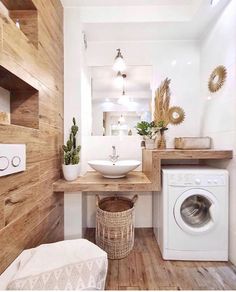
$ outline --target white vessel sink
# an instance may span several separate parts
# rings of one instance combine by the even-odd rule
[[[131,171],[137,168],[141,163],[140,161],[134,160],[121,160],[114,163],[108,160],[91,160],[93,161],[88,161],[88,164],[95,170],[102,174],[104,177],[109,178],[120,178],[124,177]]]

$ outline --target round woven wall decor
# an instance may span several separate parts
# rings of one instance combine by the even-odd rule
[[[227,75],[227,71],[225,67],[223,66],[217,66],[213,71],[210,76],[208,84],[208,89],[209,87],[210,92],[215,92],[219,90],[223,85],[226,79]]]
[[[180,107],[174,106],[169,109],[169,122],[173,125],[177,125],[183,122],[185,118],[185,114],[184,110]]]

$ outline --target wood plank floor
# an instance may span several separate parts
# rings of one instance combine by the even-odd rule
[[[236,268],[231,263],[213,262],[195,262],[173,261],[164,261],[161,256],[160,251],[151,228],[146,229],[135,229],[135,245],[133,250],[127,258],[119,260],[109,260],[109,265],[106,286],[106,290],[236,290]],[[86,238],[94,243],[95,240],[95,229],[87,229],[86,234]]]

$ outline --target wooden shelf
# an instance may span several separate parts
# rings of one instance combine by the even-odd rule
[[[32,0],[1,0],[2,3],[5,7],[7,11],[8,17],[12,20],[14,24],[15,24],[18,20],[20,25],[20,29],[24,34],[30,43],[34,45],[37,49],[38,45],[38,13],[36,8]]]
[[[53,184],[53,188],[54,192],[64,192],[85,191],[127,191],[148,191],[152,190],[152,183],[143,172],[137,171],[130,172],[125,178],[115,179],[104,178],[102,175],[94,171],[91,171],[80,177],[75,181],[69,182],[63,179],[59,180]]]
[[[153,158],[166,159],[185,159],[195,159],[199,160],[204,159],[232,159],[233,155],[233,151],[231,150],[218,150],[214,149],[198,150],[185,150],[171,149],[167,149],[161,150],[156,149],[152,150],[142,150],[147,153],[149,152],[153,154]]]
[[[128,174],[125,178],[115,179],[104,178],[100,173],[94,171],[88,172],[83,176],[74,181],[70,182],[63,179],[59,180],[53,184],[53,188],[54,192],[72,192],[81,191],[100,192],[113,191],[120,192],[118,191],[129,192],[140,191],[144,192],[153,191],[159,191],[161,188],[161,160],[172,159],[170,160],[179,159],[231,159],[234,153],[230,150],[185,150],[167,149],[165,150],[143,150],[143,171],[135,171]]]
[[[233,150],[218,150],[214,149],[204,150],[185,150],[171,149],[167,149],[161,150],[155,149],[153,150],[143,150],[142,155],[142,169],[143,171],[152,183],[153,191],[161,191],[161,167],[163,160],[215,160],[232,159],[233,155]]]
[[[10,92],[10,116],[11,124],[37,129],[39,128],[39,100],[38,91],[34,88],[12,73],[2,66],[0,64],[0,87],[4,88]]]

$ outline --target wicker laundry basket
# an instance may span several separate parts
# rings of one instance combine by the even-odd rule
[[[99,196],[97,194],[96,199],[97,210],[96,217],[96,244],[101,248],[107,252],[109,259],[120,259],[126,257],[131,251],[133,247],[134,243],[134,207],[138,197],[136,194],[131,200],[127,198],[115,196],[113,197],[108,197],[100,200]]]

